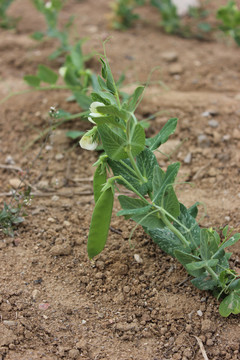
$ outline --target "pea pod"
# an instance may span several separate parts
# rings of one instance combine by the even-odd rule
[[[110,224],[113,206],[114,196],[113,189],[110,187],[104,191],[100,196],[95,206],[92,216],[88,239],[87,249],[89,258],[91,259],[95,256],[99,254],[104,248],[106,243]]]
[[[107,175],[106,171],[106,167],[101,164],[97,166],[97,168],[94,175],[93,181],[94,197],[95,203],[97,203],[97,201],[102,193],[102,186],[106,183]]]

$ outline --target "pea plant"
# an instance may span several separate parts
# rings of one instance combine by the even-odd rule
[[[7,29],[15,27],[16,23],[19,20],[9,16],[7,13],[7,11],[9,7],[14,0],[0,0],[0,27]]]
[[[230,35],[240,47],[240,11],[237,6],[235,1],[229,1],[226,6],[220,7],[217,13],[217,19],[221,20],[221,24],[219,26],[220,30],[222,30],[226,35]]]
[[[64,25],[63,29],[59,29],[58,18],[59,18],[59,14],[66,0],[54,0],[45,2],[44,0],[31,0],[34,5],[38,11],[42,13],[44,17],[46,22],[47,28],[46,32],[36,32],[31,36],[37,40],[42,40],[46,36],[57,39],[61,43],[57,50],[52,53],[49,58],[53,60],[54,59],[67,52],[72,48],[69,41],[69,29],[73,22],[74,17],[72,15],[69,19],[68,22]]]
[[[139,15],[135,12],[135,9],[145,3],[145,0],[116,0],[112,5],[112,7],[114,15],[112,23],[112,26],[116,29],[120,30],[124,30],[130,27],[131,27],[135,20],[139,19]]]
[[[136,225],[130,236],[132,236],[136,227],[141,225],[145,231],[161,249],[179,261],[193,278],[191,282],[198,288],[202,290],[211,290],[218,299],[223,299],[220,305],[220,314],[224,316],[240,313],[240,278],[234,270],[230,269],[228,260],[232,253],[224,252],[226,248],[236,243],[240,238],[240,234],[232,234],[227,225],[223,230],[223,241],[217,232],[211,228],[201,228],[196,220],[199,202],[188,208],[179,202],[175,190],[175,182],[180,166],[179,162],[170,164],[165,172],[160,166],[153,152],[168,140],[169,136],[174,133],[177,125],[177,118],[171,118],[155,137],[146,138],[144,128],[136,118],[135,111],[142,98],[144,90],[144,86],[139,86],[127,100],[121,101],[106,55],[101,58],[102,70],[102,76],[98,76],[99,90],[91,93],[92,100],[88,119],[94,126],[85,133],[80,142],[81,147],[88,150],[95,150],[100,142],[104,151],[95,164],[96,168],[93,183],[95,205],[90,226],[87,247],[88,254],[91,259],[98,255],[104,248],[107,240],[114,202],[115,189],[120,185],[131,191],[133,196],[119,195],[118,199],[122,208],[117,215],[135,221]]]

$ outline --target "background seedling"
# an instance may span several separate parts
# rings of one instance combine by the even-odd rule
[[[49,56],[50,59],[54,59],[67,52],[70,51],[71,47],[69,39],[69,29],[73,23],[74,18],[72,15],[62,29],[59,28],[59,24],[58,22],[59,18],[59,14],[63,6],[64,6],[65,0],[54,0],[46,2],[43,0],[32,0],[32,2],[38,11],[42,13],[46,21],[47,29],[45,32],[36,32],[31,36],[37,40],[42,40],[46,36],[57,39],[61,45]]]

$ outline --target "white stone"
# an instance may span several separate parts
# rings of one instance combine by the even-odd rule
[[[188,14],[188,11],[190,7],[196,7],[194,8],[200,7],[200,5],[199,0],[172,0],[172,3],[176,6],[177,10],[177,14],[180,16],[184,16]]]

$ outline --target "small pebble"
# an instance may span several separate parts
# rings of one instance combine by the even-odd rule
[[[161,54],[162,59],[166,61],[167,62],[173,62],[178,60],[178,55],[177,53],[173,51],[168,51],[170,52],[165,52]]]
[[[190,152],[185,156],[184,161],[185,164],[190,164],[192,160],[192,154]]]
[[[230,216],[225,216],[225,219],[228,223],[231,219]]]
[[[58,160],[58,161],[63,159],[64,157],[64,155],[60,153],[58,153],[57,155],[56,153],[55,159]]]
[[[59,244],[61,245],[56,245],[51,248],[50,251],[49,251],[52,256],[66,256],[71,254],[72,252],[72,247],[68,244]]]
[[[3,320],[3,324],[10,327],[18,325],[17,324],[17,322],[15,321],[7,320]]]
[[[200,310],[198,310],[197,313],[198,316],[201,317],[203,316],[203,312]]]
[[[80,354],[79,350],[75,349],[71,349],[69,352],[69,358],[74,359],[78,358],[78,357]]]
[[[81,324],[82,322],[82,325],[86,324],[86,320],[82,320]]]
[[[5,159],[5,163],[9,165],[14,165],[15,163],[15,162],[12,157],[11,155],[7,155]]]
[[[217,128],[219,126],[219,122],[217,120],[213,119],[211,119],[210,121],[209,119],[208,125],[212,127],[213,128]]]
[[[40,310],[47,310],[49,308],[50,304],[48,303],[40,303],[38,307],[39,307]]]
[[[52,196],[52,201],[56,202],[57,201],[59,200],[59,196],[55,195]]]
[[[183,73],[183,68],[181,64],[177,63],[170,65],[168,71],[169,69],[169,74],[172,75],[178,75]]]
[[[45,150],[47,151],[51,151],[53,147],[50,145],[46,145]]]
[[[134,254],[134,258],[137,263],[143,263],[143,261],[139,254]]]
[[[40,291],[36,289],[34,289],[32,293],[32,297],[34,301],[35,300],[39,297],[40,293]]]
[[[19,178],[13,178],[9,180],[9,183],[11,186],[12,187],[15,189],[17,189],[24,184],[23,183]]]
[[[50,217],[46,220],[51,223],[55,223],[55,219],[51,217]]]
[[[222,139],[224,141],[229,141],[231,138],[232,137],[228,134],[227,134],[223,136]]]
[[[66,219],[63,223],[63,226],[66,227],[70,227],[71,225],[72,224],[68,221]]]
[[[210,143],[209,139],[208,138],[205,134],[200,134],[198,137],[198,144],[202,147],[209,147]]]

